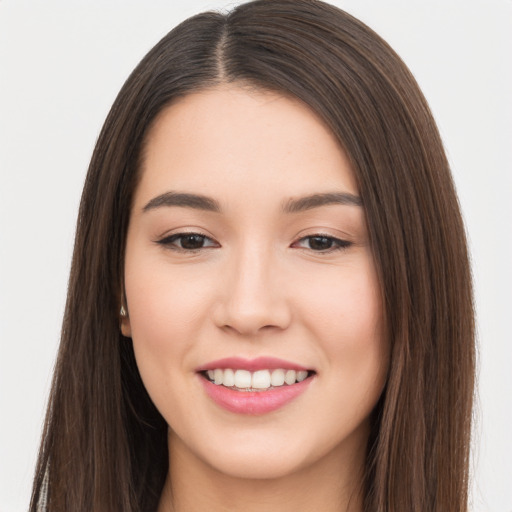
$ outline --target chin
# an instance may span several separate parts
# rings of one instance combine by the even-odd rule
[[[261,454],[247,455],[241,457],[237,457],[231,454],[223,459],[217,458],[212,468],[218,472],[232,478],[236,478],[250,480],[267,480],[284,478],[303,469],[304,461],[297,458],[298,457],[288,458],[279,453],[268,457],[269,456],[262,457]]]
[[[261,480],[270,479],[279,479],[305,472],[314,467],[322,460],[326,460],[332,455],[333,459],[339,456],[343,444],[335,446],[323,439],[310,439],[306,436],[295,435],[287,428],[285,436],[280,432],[273,435],[254,432],[250,435],[241,436],[237,440],[236,435],[228,436],[229,441],[223,443],[219,442],[208,446],[203,445],[204,450],[196,454],[203,462],[216,471],[229,477],[235,478]]]
[[[267,479],[277,479],[285,477],[303,469],[309,462],[320,454],[313,457],[308,457],[308,451],[304,449],[304,439],[288,435],[272,435],[267,431],[263,433],[254,430],[250,432],[240,432],[241,436],[232,431],[221,439],[214,435],[210,437],[206,435],[198,442],[194,442],[190,438],[178,440],[176,435],[171,434],[174,438],[172,443],[175,453],[185,451],[184,455],[192,452],[199,467],[208,468],[218,474],[233,478],[262,480]]]

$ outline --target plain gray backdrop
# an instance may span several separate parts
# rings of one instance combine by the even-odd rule
[[[122,0],[0,0],[0,512],[26,511],[63,312],[78,203],[87,166],[96,139],[109,108],[125,79],[144,54],[178,22],[202,10],[228,8],[237,2],[194,0],[180,1]],[[429,101],[448,151],[469,236],[473,262],[478,316],[480,381],[473,449],[472,511],[479,512],[512,512],[512,337],[509,330],[512,313],[512,181],[511,177],[512,113],[512,0],[341,0],[331,2],[351,13],[380,33],[407,62]]]

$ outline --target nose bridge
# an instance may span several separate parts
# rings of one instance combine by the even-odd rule
[[[283,290],[279,285],[277,278],[278,271],[276,257],[273,250],[264,244],[246,244],[232,260],[228,270],[227,283],[222,324],[244,334],[253,334],[265,327],[275,327],[284,328],[289,320],[289,314]]]

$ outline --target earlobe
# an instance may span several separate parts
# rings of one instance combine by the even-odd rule
[[[123,336],[127,337],[131,337],[132,336],[131,331],[131,325],[128,313],[123,305],[122,305],[120,309],[119,315],[120,319],[120,328],[123,335]]]

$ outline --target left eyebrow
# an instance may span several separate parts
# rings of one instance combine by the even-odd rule
[[[160,195],[152,199],[144,206],[143,211],[145,212],[149,210],[164,207],[183,207],[220,213],[221,209],[219,204],[215,199],[205,196],[197,194],[172,192],[172,191]]]
[[[283,206],[283,213],[296,213],[316,208],[327,205],[339,204],[353,206],[362,206],[362,201],[360,197],[351,193],[341,192],[332,192],[328,193],[319,193],[306,196],[296,199],[289,199]]]

